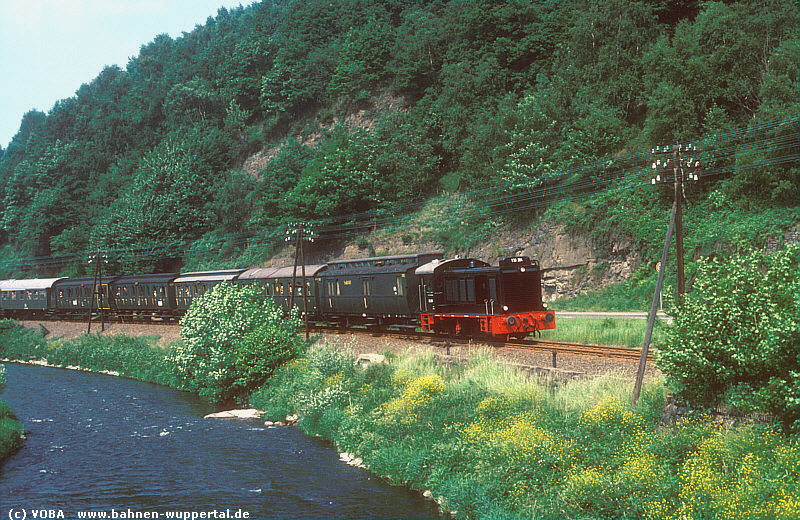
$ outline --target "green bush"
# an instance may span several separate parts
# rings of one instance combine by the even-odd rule
[[[693,289],[677,309],[673,324],[668,328],[666,340],[659,347],[658,363],[681,398],[698,405],[732,404],[741,406],[746,412],[757,411],[773,414],[787,426],[797,429],[800,406],[800,370],[798,366],[798,297],[800,286],[797,275],[799,246],[793,245],[780,252],[767,255],[760,253],[720,260],[700,261]]]
[[[7,457],[22,445],[23,439],[23,432],[22,427],[6,402],[0,400],[0,462]],[[5,368],[1,364],[0,368]]]
[[[275,369],[304,350],[308,345],[298,333],[302,325],[296,314],[288,317],[256,286],[237,286],[223,282],[194,301],[181,322],[182,343],[177,344],[170,358],[184,387],[212,401],[219,402],[248,394],[263,384]]]
[[[12,319],[2,319],[0,322],[0,357],[11,360],[26,361],[36,359],[40,359],[46,357],[46,350],[45,341],[41,333],[37,331],[23,327],[20,323]]]

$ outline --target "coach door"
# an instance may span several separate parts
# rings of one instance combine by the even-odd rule
[[[326,308],[326,311],[331,312],[334,310],[336,301],[341,295],[341,285],[339,279],[325,279],[325,286],[326,292],[324,300]]]
[[[112,298],[109,292],[109,284],[106,283],[102,284],[95,284],[95,293],[92,297],[97,305],[97,310],[110,310],[110,302]]]

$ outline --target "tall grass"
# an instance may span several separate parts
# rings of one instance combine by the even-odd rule
[[[604,311],[627,312],[643,312],[647,310],[651,303],[656,280],[656,274],[650,271],[638,271],[631,279],[602,288],[585,291],[574,297],[561,297],[552,304],[554,308],[567,311]]]
[[[666,390],[659,381],[649,381],[636,407],[630,407],[631,382],[613,374],[556,386],[541,385],[481,353],[465,364],[442,366],[428,353],[414,352],[360,370],[345,353],[319,348],[283,367],[250,402],[276,420],[286,413],[301,413],[300,429],[331,440],[342,451],[356,453],[371,470],[390,481],[433,492],[441,507],[459,518],[800,518],[800,448],[797,441],[761,428],[747,427],[724,430],[702,420],[683,421],[670,427],[658,425]]]

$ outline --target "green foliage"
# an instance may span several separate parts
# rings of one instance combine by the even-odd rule
[[[100,246],[112,249],[146,248],[151,247],[157,249],[165,240],[169,242],[195,238],[201,233],[210,229],[214,220],[213,205],[213,173],[228,163],[226,157],[217,150],[228,145],[227,137],[220,132],[197,126],[184,135],[171,135],[143,157],[131,187],[112,208],[100,239]],[[121,262],[128,272],[145,272],[153,270],[148,261],[141,262],[134,254],[122,255]]]
[[[172,367],[168,360],[169,350],[156,344],[155,338],[135,338],[122,335],[104,335],[95,334],[81,336],[74,339],[47,343],[46,359],[49,364],[60,366],[76,366],[95,371],[107,371],[135,379],[173,387],[177,387],[177,381]]]
[[[9,456],[21,446],[23,442],[23,428],[10,408],[5,401],[0,401],[0,463]]]
[[[393,29],[387,20],[381,20],[376,17],[368,20],[362,25],[351,29],[343,38],[337,58],[337,62],[328,89],[334,96],[341,96],[353,103],[357,103],[369,100],[371,90],[375,88],[386,74],[385,64],[390,55],[390,49],[393,39]]]
[[[46,347],[44,339],[41,333],[32,329],[26,328],[16,321],[11,319],[2,319],[0,322],[0,357],[12,360],[18,360],[25,361],[46,358]]]
[[[658,425],[666,394],[664,385],[654,380],[646,384],[638,407],[629,407],[633,382],[612,374],[600,378],[576,380],[548,388],[480,354],[463,366],[440,366],[429,353],[409,353],[363,369],[354,366],[354,358],[337,346],[316,347],[303,356],[283,365],[250,402],[267,411],[274,420],[291,413],[300,413],[299,428],[333,441],[338,450],[356,454],[370,470],[391,482],[431,491],[439,505],[459,518],[739,518],[791,518],[800,512],[798,442],[760,427],[744,426],[723,431],[703,419],[680,420],[672,425]]]
[[[705,138],[713,152],[708,193],[723,193],[732,206],[755,215],[765,208],[797,205],[797,164],[796,125],[759,126],[797,116],[797,3],[784,0],[712,2],[617,0],[602,2],[455,1],[419,2],[267,0],[244,7],[222,10],[180,38],[159,35],[123,68],[109,67],[46,113],[26,113],[12,143],[0,155],[0,246],[10,245],[18,258],[56,255],[72,260],[97,247],[119,251],[115,271],[171,270],[208,261],[191,246],[196,240],[225,242],[225,257],[242,264],[261,257],[276,241],[264,231],[293,218],[338,220],[368,210],[382,216],[448,191],[494,189],[488,204],[473,196],[492,220],[501,212],[519,214],[519,207],[497,205],[496,189],[528,190],[568,181],[595,191],[608,185],[595,179],[617,157],[676,140]],[[585,222],[597,237],[613,237],[616,229],[648,253],[667,209],[649,187],[638,190],[632,192],[622,211],[608,198],[589,202]],[[461,218],[458,229],[446,230],[449,251],[491,234],[491,228],[469,237],[478,222]],[[746,137],[751,143],[769,139],[783,145],[741,151],[740,140]],[[85,266],[74,265],[32,269],[79,273]],[[241,235],[264,237],[256,248]]]
[[[278,366],[296,356],[306,348],[306,343],[299,334],[301,323],[295,314],[287,318],[257,286],[237,286],[227,283],[221,283],[200,297],[195,299],[181,322],[181,335],[183,339],[170,356],[182,385],[208,399],[218,402],[247,394],[264,382]]]
[[[350,134],[341,127],[335,127],[323,146],[315,154],[312,160],[303,171],[298,183],[288,195],[288,199],[296,208],[295,213],[307,218],[336,216],[364,212],[381,200],[381,194],[375,191],[375,184],[378,174],[374,166],[375,146],[374,138],[363,130]],[[316,195],[309,197],[310,192]]]
[[[95,371],[107,371],[140,380],[175,387],[179,386],[168,358],[169,348],[156,345],[156,338],[134,338],[121,335],[85,335],[69,340],[45,340],[41,332],[24,327],[16,321],[6,319],[0,321],[0,357],[22,361],[44,361],[53,366],[75,366]]]
[[[755,253],[723,260],[700,261],[693,290],[678,307],[672,326],[667,329],[667,337],[663,345],[659,345],[659,364],[680,396],[693,403],[711,406],[727,399],[730,403],[742,406],[747,411],[757,410],[774,415],[786,425],[797,429],[800,412],[800,369],[798,365],[798,347],[800,343],[798,315],[798,255],[800,248],[796,245],[769,255]]]

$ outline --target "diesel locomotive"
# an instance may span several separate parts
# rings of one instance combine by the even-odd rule
[[[440,252],[334,261],[314,265],[104,277],[96,278],[58,278],[0,280],[0,312],[3,316],[20,319],[85,319],[94,313],[102,313],[110,319],[124,321],[160,320],[169,321],[180,319],[195,299],[221,282],[257,286],[279,306],[288,311],[291,306],[297,307],[311,322],[337,325],[341,327],[362,326],[379,329],[421,329],[439,335],[481,337],[497,340],[519,339],[543,330],[555,328],[555,314],[543,303],[541,272],[538,262],[525,256],[502,258],[496,267],[477,259],[444,259]]]

